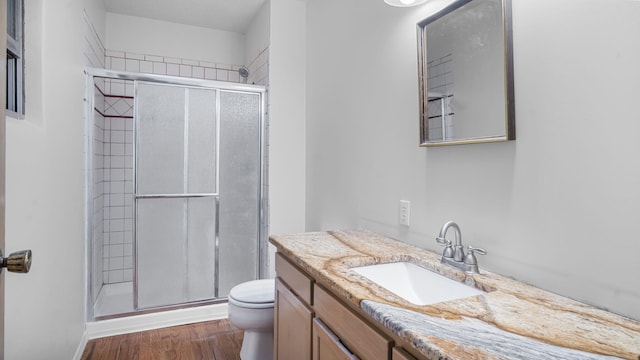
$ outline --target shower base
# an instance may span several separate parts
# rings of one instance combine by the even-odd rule
[[[124,283],[107,284],[103,285],[100,291],[94,307],[94,317],[100,317],[133,312],[133,282],[122,282]]]

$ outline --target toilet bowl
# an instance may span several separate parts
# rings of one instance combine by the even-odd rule
[[[238,328],[244,331],[243,340],[240,355],[241,360],[273,360],[273,349],[274,305],[275,283],[275,279],[265,279],[246,282],[233,287],[230,292],[228,298],[228,305],[229,321]]]

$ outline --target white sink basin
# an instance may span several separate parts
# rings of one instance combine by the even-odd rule
[[[351,268],[355,272],[365,277],[393,293],[416,305],[426,305],[483,294],[486,292],[461,283],[438,274],[409,262],[396,262],[390,263]]]

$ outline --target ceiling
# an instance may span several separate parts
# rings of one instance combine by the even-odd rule
[[[266,0],[144,0],[104,0],[107,12],[148,18],[158,20],[235,32],[244,34],[251,22]]]

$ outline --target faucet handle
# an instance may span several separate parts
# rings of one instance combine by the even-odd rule
[[[486,255],[487,251],[482,248],[475,248],[471,246],[467,246],[468,252],[464,258],[464,262],[465,270],[468,273],[479,274],[479,270],[476,257],[475,258],[475,253],[482,255]]]
[[[476,253],[480,255],[486,255],[487,253],[486,249],[480,248],[475,248],[471,246],[467,246],[468,252],[464,259],[464,263],[470,265],[477,265],[477,260],[475,256]]]
[[[451,245],[451,241],[443,237],[437,237],[436,240],[438,244],[445,247],[442,254],[443,258],[453,258],[454,256],[454,251]]]
[[[486,255],[487,253],[487,251],[483,248],[475,248],[469,245],[470,246],[467,246],[469,252],[472,253],[476,253],[480,255]]]
[[[436,240],[439,245],[444,246],[451,246],[451,241],[443,237],[439,237],[441,236],[437,237],[436,236]]]

